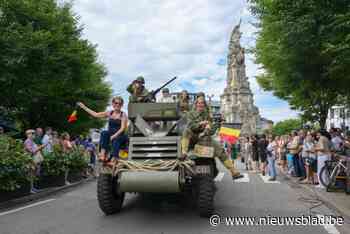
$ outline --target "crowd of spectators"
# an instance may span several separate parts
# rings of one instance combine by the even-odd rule
[[[298,177],[300,183],[312,184],[319,188],[325,188],[320,182],[320,172],[327,160],[331,160],[332,157],[341,155],[346,156],[350,156],[350,132],[333,128],[328,131],[322,129],[317,131],[305,129],[294,131],[287,135],[278,136],[268,135],[254,136],[242,138],[237,143],[242,160],[245,164],[246,170],[250,170],[254,173],[261,173],[264,177],[266,173],[270,176],[269,180],[276,180],[278,168],[282,172],[294,177]]]
[[[65,132],[61,133],[61,136],[57,131],[53,131],[51,127],[46,127],[44,132],[42,128],[30,129],[26,130],[26,139],[24,142],[24,147],[27,152],[32,155],[35,164],[35,168],[34,172],[36,176],[40,176],[41,169],[40,166],[44,159],[45,161],[45,155],[53,152],[55,148],[60,148],[64,153],[68,153],[74,149],[74,147],[80,147],[85,149],[87,154],[90,158],[90,167],[94,169],[96,160],[96,147],[92,142],[91,138],[85,138],[81,136],[76,137],[75,139],[71,139],[69,133]],[[36,192],[36,190],[32,184],[32,192]]]

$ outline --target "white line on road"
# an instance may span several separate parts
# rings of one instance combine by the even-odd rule
[[[329,234],[340,234],[340,233],[336,228],[334,225],[322,225]],[[317,215],[320,219],[323,218],[322,215]]]
[[[43,204],[54,201],[55,200],[57,199],[49,199],[47,200],[46,200],[35,203],[22,207],[15,209],[0,213],[0,216],[2,216],[13,213],[23,210],[27,208],[29,208]]]
[[[269,181],[270,176],[269,178],[269,176],[264,176],[261,174],[258,175],[262,178],[262,179],[264,182],[265,183],[273,183],[280,184],[280,182],[276,180],[274,181]]]
[[[234,180],[235,183],[249,183],[250,181],[248,173],[240,173],[245,177],[238,179]]]
[[[223,178],[225,173],[224,172],[220,172],[216,177],[214,180],[214,181],[218,182],[222,181]]]

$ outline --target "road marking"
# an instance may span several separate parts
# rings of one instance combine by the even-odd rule
[[[274,180],[276,181],[269,181],[270,176],[269,178],[269,176],[264,176],[261,174],[258,175],[262,178],[262,179],[264,182],[265,183],[271,183],[280,184],[280,181]]]
[[[223,178],[225,173],[224,172],[220,172],[216,177],[214,180],[214,181],[218,182],[222,181]]]
[[[243,178],[235,179],[234,182],[237,183],[249,183],[250,181],[248,173],[241,173],[244,177]]]
[[[322,225],[329,234],[340,234],[340,233],[336,228],[334,225]],[[320,218],[320,219],[324,217],[322,215],[318,215],[316,216]]]
[[[22,207],[15,209],[0,213],[0,216],[2,216],[13,213],[29,208],[43,204],[54,201],[55,200],[57,199],[49,199],[47,200],[46,200],[35,203]]]

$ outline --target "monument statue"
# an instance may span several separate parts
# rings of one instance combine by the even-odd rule
[[[241,135],[249,135],[256,134],[257,122],[260,118],[259,112],[258,108],[254,104],[253,94],[250,89],[248,79],[246,75],[245,54],[245,49],[240,44],[241,35],[240,28],[241,20],[238,25],[235,26],[231,34],[229,45],[229,50],[227,58],[228,63],[227,66],[227,84],[223,94],[221,96],[221,110],[226,122],[233,123],[238,123],[242,124],[241,131]]]

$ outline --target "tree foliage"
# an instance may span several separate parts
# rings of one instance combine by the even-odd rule
[[[350,78],[349,74],[350,68],[350,1],[344,0],[321,1],[317,0],[250,0],[251,11],[259,20],[258,26],[260,30],[258,36],[255,50],[256,62],[262,65],[264,73],[257,78],[259,84],[263,89],[271,91],[278,97],[288,101],[291,107],[302,112],[305,119],[312,121],[318,121],[324,128],[329,108],[339,102],[339,96],[350,96]]]
[[[276,123],[273,127],[272,132],[274,135],[278,135],[278,136],[282,135],[289,134],[294,130],[300,129],[302,126],[302,121],[299,119],[288,119]]]
[[[102,126],[103,122],[89,118],[86,114],[80,114],[78,122],[71,124],[67,124],[67,117],[75,107],[76,101],[82,101],[98,111],[105,110],[111,95],[111,89],[104,79],[107,73],[105,67],[99,63],[95,45],[82,38],[83,27],[79,25],[79,17],[72,13],[71,7],[69,3],[58,5],[55,0],[0,0],[0,106],[5,109],[21,124],[23,128],[42,126],[51,126],[59,130],[68,130],[75,133],[85,132],[88,128]]]

